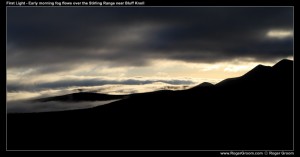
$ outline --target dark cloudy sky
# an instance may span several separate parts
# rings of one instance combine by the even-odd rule
[[[205,81],[213,82],[230,77],[241,75],[258,64],[264,64],[271,65],[283,58],[293,58],[293,7],[287,7],[8,7],[7,12],[7,59],[8,91],[12,92],[55,89],[76,86],[96,86],[108,84],[146,84],[158,81],[173,84],[196,84]]]

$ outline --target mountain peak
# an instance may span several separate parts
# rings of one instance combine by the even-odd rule
[[[207,87],[211,87],[214,86],[214,85],[208,82],[204,82],[200,84],[189,89],[194,89],[192,90],[197,89],[202,89]]]
[[[247,76],[245,77],[251,76],[255,76],[260,75],[267,72],[271,70],[271,67],[269,66],[265,66],[260,64],[258,65],[254,68],[248,72],[244,75],[243,76],[243,77]]]
[[[283,59],[277,63],[272,67],[275,68],[282,68],[280,67],[284,68],[283,67],[293,66],[293,60]]]
[[[199,83],[198,87],[202,87],[213,86],[213,84],[208,82],[204,82],[200,84]]]

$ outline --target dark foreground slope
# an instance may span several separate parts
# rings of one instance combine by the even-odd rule
[[[232,150],[240,149],[245,150],[282,150],[293,149],[293,61],[283,60],[272,67],[258,66],[243,76],[237,78],[225,80],[215,85],[200,85],[192,89],[181,91],[160,91],[148,93],[130,95],[129,98],[99,107],[81,110],[49,113],[13,114],[8,115],[7,135],[8,149],[136,149],[169,149]]]

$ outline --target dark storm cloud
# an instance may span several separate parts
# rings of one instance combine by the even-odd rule
[[[170,84],[175,85],[188,84],[192,84],[195,82],[188,80],[138,80],[134,79],[120,80],[121,81],[115,80],[111,80],[91,79],[87,79],[83,80],[62,80],[58,81],[41,83],[31,84],[25,84],[18,82],[13,82],[11,81],[7,83],[7,90],[8,92],[29,91],[37,91],[51,89],[61,89],[71,87],[75,87],[90,86],[90,87],[94,86],[98,86],[110,84],[115,84],[136,85],[140,85],[149,84],[157,82],[161,82]]]
[[[92,7],[82,8],[47,7],[33,8],[20,8],[14,7],[7,10],[7,59],[8,67],[25,67],[44,66],[58,64],[62,65],[58,70],[64,69],[64,65],[87,63],[96,63],[102,61],[109,61],[112,66],[118,66],[131,65],[140,66],[148,64],[149,60],[157,58],[175,59],[190,62],[214,62],[234,59],[242,57],[249,57],[259,60],[270,60],[292,56],[293,39],[289,38],[279,40],[265,37],[269,30],[293,30],[293,7],[287,7],[185,7],[165,8],[161,7],[125,8]]]

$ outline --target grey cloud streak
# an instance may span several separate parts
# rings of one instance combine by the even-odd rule
[[[26,67],[49,66],[57,64],[62,65],[57,70],[63,70],[71,65],[85,63],[97,64],[97,62],[106,61],[110,62],[111,66],[143,66],[149,64],[149,60],[160,58],[180,60],[188,62],[195,62],[210,63],[244,57],[249,57],[259,60],[270,60],[292,56],[293,39],[289,38],[280,40],[266,38],[266,33],[271,29],[288,30],[293,30],[293,8],[288,7],[191,7],[157,8],[153,7],[133,8],[111,8],[107,7],[83,8],[66,8],[62,7],[52,8],[15,8],[8,8],[7,57],[8,68],[17,67]]]
[[[98,86],[110,84],[117,84],[132,85],[149,84],[157,82],[161,82],[170,84],[175,85],[187,84],[189,85],[195,83],[195,82],[188,80],[138,80],[134,79],[120,80],[121,81],[115,80],[111,80],[91,79],[87,79],[83,80],[62,80],[58,81],[41,83],[33,84],[24,84],[17,82],[8,82],[7,85],[7,90],[8,92],[29,91],[37,91],[51,89],[62,89],[70,87],[94,86]]]

